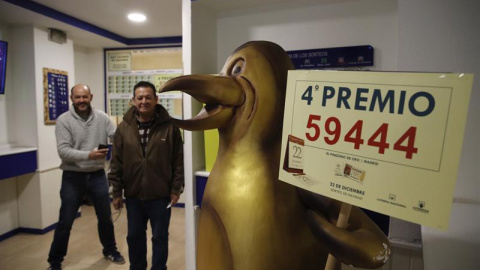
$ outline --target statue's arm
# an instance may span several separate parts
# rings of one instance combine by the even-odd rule
[[[371,219],[358,207],[352,206],[351,212],[348,221],[347,227],[343,229],[337,227],[336,223],[341,207],[341,202],[304,190],[299,190],[299,194],[303,202],[307,208],[307,218],[311,229],[313,233],[320,241],[324,242],[328,251],[340,261],[345,264],[363,268],[377,268],[382,266],[387,261],[390,254],[390,244],[388,239],[385,235]]]

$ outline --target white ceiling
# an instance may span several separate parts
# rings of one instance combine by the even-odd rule
[[[125,38],[144,38],[178,36],[182,35],[182,21],[181,0],[67,0],[36,0],[35,2],[103,29]],[[67,33],[67,37],[73,40],[75,44],[87,47],[108,47],[125,46],[124,44],[102,36],[59,21],[7,2],[3,0],[0,0],[0,20],[11,25],[33,25],[43,28],[54,28],[62,30]],[[130,23],[126,17],[130,11],[136,11],[145,13],[147,17],[147,21],[141,24]]]
[[[119,36],[130,39],[147,38],[155,38],[177,36],[182,36],[182,0],[55,0],[37,0],[32,1],[95,26],[113,33]],[[85,30],[43,15],[37,11],[32,11],[11,3],[7,0],[0,0],[0,21],[10,25],[34,25],[43,29],[52,28],[59,29],[67,33],[67,37],[77,45],[94,48],[119,47],[125,44]],[[196,0],[196,3],[204,5],[217,12],[230,12],[236,9],[256,7],[267,7],[272,4],[305,2],[307,0]],[[132,11],[144,12],[147,17],[147,21],[141,24],[130,23],[125,16]],[[315,0],[323,3],[336,0]]]

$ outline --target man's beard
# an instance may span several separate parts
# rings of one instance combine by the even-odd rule
[[[91,105],[87,103],[79,103],[77,104],[73,104],[74,107],[76,112],[79,113],[86,114],[84,113],[89,113],[91,110]],[[79,107],[83,105],[87,105],[85,106],[87,107],[85,111],[80,111]]]

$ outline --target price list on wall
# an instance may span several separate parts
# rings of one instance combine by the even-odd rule
[[[133,89],[136,83],[143,81],[148,81],[155,85],[158,90],[162,84],[171,79],[179,76],[183,73],[181,69],[174,69],[172,70],[154,70],[132,71],[119,73],[117,72],[110,72],[108,79],[108,91],[109,113],[113,116],[122,117],[132,105],[131,100],[133,96]],[[172,92],[159,94],[159,102],[168,112],[172,117],[180,119],[182,118],[182,94],[179,92]]]
[[[162,47],[158,48],[145,48],[123,49],[118,50],[114,49],[106,51],[106,111],[117,124],[121,122],[125,113],[129,110],[132,105],[133,90],[135,85],[141,81],[146,81],[152,83],[158,91],[161,85],[167,81],[183,74],[182,63],[182,51],[180,47]],[[179,92],[157,93],[158,101],[168,112],[171,117],[179,119],[183,118],[183,93]]]
[[[45,124],[49,125],[51,124],[55,124],[55,120],[64,112],[68,111],[68,73],[64,71],[57,70],[45,68],[43,69],[44,75],[44,101],[45,113],[44,111]]]

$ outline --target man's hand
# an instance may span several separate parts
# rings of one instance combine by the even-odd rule
[[[171,199],[171,206],[173,206],[177,203],[179,199],[179,195],[173,194],[170,195]]]
[[[123,208],[123,198],[121,197],[116,197],[115,199],[114,197],[112,204],[113,202],[114,209],[118,210],[122,208]]]
[[[93,149],[89,154],[88,158],[92,160],[105,159],[108,152],[108,149]]]

